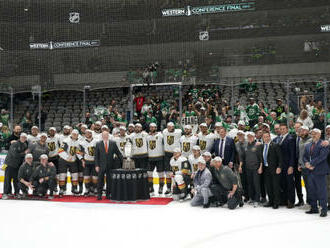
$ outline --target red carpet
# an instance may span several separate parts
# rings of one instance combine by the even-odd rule
[[[105,199],[105,197],[100,201],[96,200],[96,197],[95,197],[73,196],[69,195],[62,197],[64,198],[60,198],[56,195],[55,198],[51,200],[44,198],[34,197],[30,195],[27,199],[22,199],[25,200],[39,200],[43,201],[62,202],[83,203],[97,203],[124,204],[128,204],[149,205],[165,205],[169,204],[172,200],[172,198],[152,198],[148,200],[143,201],[129,202],[116,202],[109,200]],[[9,199],[16,200],[20,200],[18,199],[11,198]],[[0,194],[0,199],[2,198],[2,194]]]

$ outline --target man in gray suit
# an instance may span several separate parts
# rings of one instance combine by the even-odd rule
[[[106,176],[106,198],[110,200],[110,173],[111,169],[115,168],[115,161],[114,157],[115,153],[122,165],[123,157],[117,146],[116,142],[109,140],[109,131],[102,131],[102,141],[97,142],[95,150],[95,169],[98,174],[98,194],[97,199],[100,200],[102,199],[102,192],[104,184],[104,176]]]
[[[200,157],[198,161],[198,170],[194,177],[194,187],[193,192],[194,190],[194,196],[191,202],[191,206],[198,206],[203,205],[203,208],[207,208],[210,206],[209,197],[212,196],[209,186],[210,186],[212,179],[212,175],[208,168],[206,168],[206,163],[204,159]]]

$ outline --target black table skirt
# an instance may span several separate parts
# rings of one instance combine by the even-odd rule
[[[111,200],[116,201],[129,201],[146,200],[150,199],[148,184],[148,177],[146,169],[123,170],[125,169],[115,169],[111,171]]]

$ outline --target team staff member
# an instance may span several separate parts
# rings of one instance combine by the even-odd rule
[[[321,212],[320,217],[327,217],[327,175],[329,172],[329,167],[327,163],[327,157],[329,152],[329,148],[322,145],[322,141],[320,140],[321,134],[321,130],[314,128],[311,133],[312,138],[312,142],[306,145],[304,155],[304,159],[305,167],[309,170],[308,177],[308,183],[309,195],[311,209],[305,213],[310,214],[318,213],[318,201],[321,207]]]
[[[2,197],[4,200],[8,199],[8,195],[11,194],[11,182],[13,179],[13,183],[15,194],[15,195],[19,195],[18,178],[18,174],[19,168],[21,165],[24,159],[26,153],[27,154],[28,153],[27,134],[23,133],[21,133],[18,141],[13,143],[12,144],[9,149],[8,153],[4,162],[5,171],[4,180],[4,193]]]
[[[215,141],[213,146],[212,149],[211,153],[214,153],[215,156],[219,156],[222,159],[223,165],[227,165],[231,168],[233,168],[233,164],[235,156],[235,144],[233,139],[227,136],[227,133],[225,128],[221,126],[219,133],[220,138]]]
[[[33,160],[33,157],[31,153],[29,153],[25,155],[25,161],[21,166],[19,169],[18,174],[18,181],[19,188],[22,192],[23,193],[22,197],[24,198],[27,196],[28,192],[29,189],[33,190],[34,188],[30,180],[32,175],[34,171],[34,168],[32,164]]]

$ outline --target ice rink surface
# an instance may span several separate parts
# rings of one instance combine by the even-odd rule
[[[68,203],[14,200],[0,200],[1,225],[0,236],[1,247],[7,248],[16,247],[32,248],[47,247],[166,247],[188,247],[192,248],[197,247],[203,248],[214,247],[301,247],[330,247],[330,217],[321,218],[317,215],[307,215],[304,208],[287,209],[283,208],[276,210],[261,207],[257,208],[247,205],[232,211],[224,207],[204,209],[199,207],[190,207],[190,201],[182,202],[173,202],[165,206],[103,204],[91,203]]]

